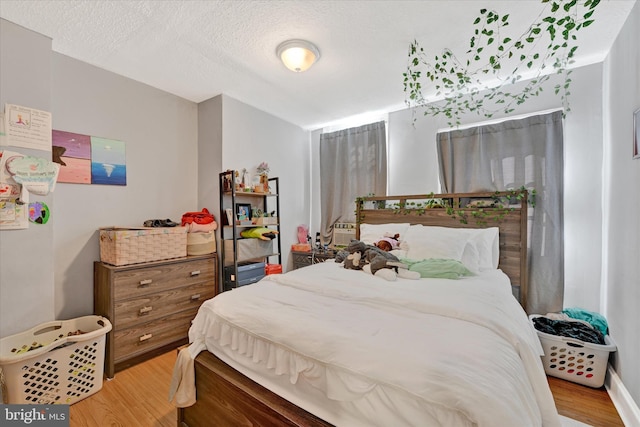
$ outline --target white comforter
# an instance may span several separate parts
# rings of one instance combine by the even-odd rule
[[[451,426],[560,426],[559,420],[539,356],[543,353],[539,341],[523,310],[512,296],[508,278],[499,270],[486,272],[479,276],[457,280],[431,279],[387,281],[359,271],[343,269],[340,264],[327,262],[279,275],[270,275],[258,283],[221,294],[203,304],[190,331],[192,355],[205,348],[250,369],[254,375],[262,369],[273,377],[287,378],[289,383],[315,390],[327,398],[329,406],[311,405],[310,410],[320,407],[319,416],[336,425],[391,426],[411,425],[418,426],[444,425]]]

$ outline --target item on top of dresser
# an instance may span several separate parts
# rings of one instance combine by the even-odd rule
[[[189,232],[209,232],[217,230],[217,223],[213,214],[210,213],[207,208],[203,208],[202,211],[194,212],[187,212],[183,214],[181,222],[182,226],[186,226]]]
[[[148,220],[144,221],[143,226],[146,227],[175,227],[179,225],[178,223],[174,222],[170,219],[150,219],[152,220]]]
[[[215,233],[212,231],[208,232],[191,232],[187,233],[187,255],[201,255],[213,253],[216,251],[216,246]]]
[[[187,257],[187,232],[186,227],[144,227],[137,228],[112,226],[100,228],[100,260],[109,264],[119,266],[174,258]]]

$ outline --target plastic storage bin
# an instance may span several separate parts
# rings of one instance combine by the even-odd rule
[[[610,353],[616,351],[617,347],[608,334],[605,338],[605,345],[594,344],[571,338],[553,335],[536,330],[544,351],[542,360],[546,374],[552,376],[595,388],[599,388],[604,384]],[[533,326],[533,319],[537,317],[545,317],[538,315],[529,316]]]
[[[225,267],[225,281],[236,281],[236,286],[242,286],[255,283],[262,279],[265,275],[266,262],[258,262],[256,263],[246,263],[238,265],[237,274],[238,272],[238,277],[236,279],[233,266]]]
[[[0,339],[0,367],[4,373],[7,394],[6,399],[9,404],[72,404],[97,392],[102,388],[104,365],[106,333],[113,327],[107,318],[91,315],[64,321],[54,321],[41,324],[25,332]]]
[[[282,274],[283,270],[281,264],[271,264],[267,263],[265,267],[265,273],[266,275],[277,274]]]

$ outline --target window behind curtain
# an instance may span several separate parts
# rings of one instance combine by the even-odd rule
[[[564,276],[563,215],[563,142],[562,111],[459,130],[437,133],[437,142],[441,182],[444,192],[500,191],[524,187],[537,190],[535,209],[531,209],[528,228],[529,284],[526,312],[537,313],[557,312],[563,309]]]
[[[337,222],[355,222],[355,201],[357,197],[370,194],[381,195],[386,195],[387,170],[385,121],[374,123],[330,133],[323,133],[320,137],[320,162],[321,238],[323,243],[331,242],[331,233],[333,225]]]

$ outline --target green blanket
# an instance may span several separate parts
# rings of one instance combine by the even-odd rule
[[[471,276],[475,275],[460,262],[452,259],[430,259],[432,258],[418,261],[417,260],[403,259],[401,261],[408,265],[409,270],[418,272],[422,278],[435,278],[458,279],[465,276]]]

